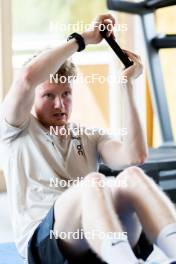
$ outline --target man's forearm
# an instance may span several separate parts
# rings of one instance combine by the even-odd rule
[[[124,142],[124,146],[127,151],[129,155],[129,156],[134,158],[134,162],[143,162],[145,159],[148,153],[146,141],[144,134],[144,132],[136,106],[133,94],[133,89],[131,81],[129,81],[126,85],[121,88],[122,89],[123,97],[123,126],[127,128],[127,135],[125,138]]]
[[[59,68],[64,62],[64,61],[77,51],[78,47],[78,45],[75,39],[73,39],[55,48],[45,51],[35,58],[26,66],[26,70],[28,71],[28,78],[30,82],[32,87],[35,87],[41,83],[49,79],[49,75],[52,74],[56,73]]]

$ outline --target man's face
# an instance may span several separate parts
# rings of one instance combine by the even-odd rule
[[[65,83],[57,84],[48,82],[50,81],[46,81],[40,85],[36,88],[34,106],[35,114],[38,119],[45,127],[49,128],[49,126],[62,126],[66,125],[70,116],[72,109],[72,88],[70,83]]]

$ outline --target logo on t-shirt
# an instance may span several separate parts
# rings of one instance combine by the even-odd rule
[[[78,144],[77,147],[77,152],[78,154],[83,156],[84,154],[84,150],[82,144]]]
[[[81,137],[79,136],[72,135],[71,138],[73,140],[77,140],[78,142],[77,147],[76,145],[78,155],[80,155],[84,156],[85,155],[83,147],[81,141]]]

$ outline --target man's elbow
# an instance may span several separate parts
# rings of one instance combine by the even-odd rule
[[[138,160],[139,164],[144,164],[144,163],[148,158],[148,152],[144,152],[139,155],[139,159]]]
[[[137,165],[144,164],[144,163],[148,158],[149,155],[147,150],[146,150],[144,151],[143,151],[139,153],[136,154],[138,155],[132,155],[131,160],[130,158],[131,162],[130,160],[130,165]]]

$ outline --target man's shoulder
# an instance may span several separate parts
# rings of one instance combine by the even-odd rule
[[[93,137],[97,136],[99,131],[99,129],[94,127],[87,126],[76,123],[72,122],[74,123],[69,123],[69,131],[71,135],[75,136],[84,137],[88,137],[88,138],[92,136]]]
[[[31,114],[20,126],[15,126],[8,123],[4,115],[2,114],[1,113],[0,124],[0,140],[5,143],[9,143],[13,142],[20,137],[23,133],[23,132],[27,130],[29,126],[33,123],[32,119],[33,119]]]
[[[108,130],[104,128],[100,128],[87,126],[74,123],[72,123],[71,128],[71,133],[72,137],[77,138],[75,137],[80,138],[84,141],[85,140],[89,142],[92,142],[93,144],[97,144],[105,140],[108,140],[114,138],[114,136],[110,133],[108,133]]]

